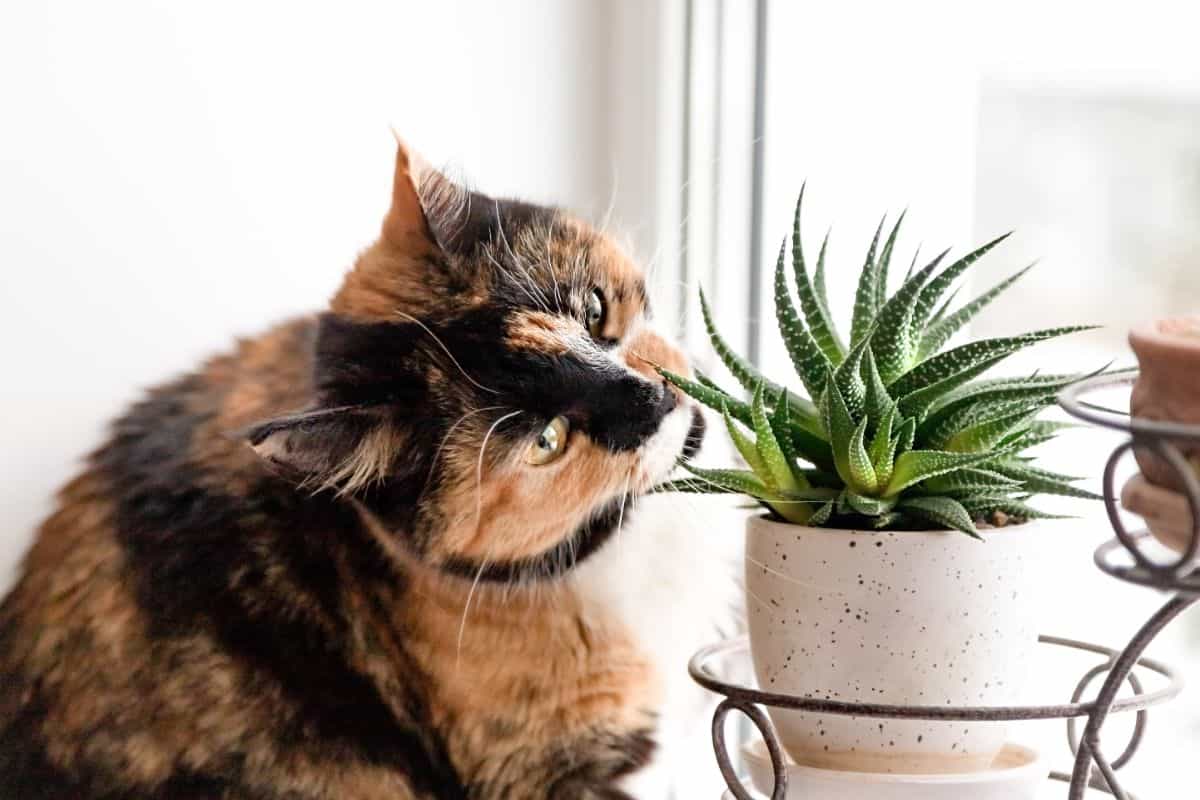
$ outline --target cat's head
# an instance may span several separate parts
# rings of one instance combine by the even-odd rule
[[[275,467],[304,485],[352,497],[413,557],[462,576],[496,580],[526,580],[559,575],[602,544],[618,525],[630,502],[667,476],[681,456],[691,456],[703,435],[703,420],[694,404],[656,374],[656,364],[682,374],[689,368],[677,347],[653,328],[643,272],[608,237],[563,211],[468,192],[399,145],[391,205],[379,240],[361,255],[321,321],[315,352],[315,398],[310,410],[254,427],[249,442]]]

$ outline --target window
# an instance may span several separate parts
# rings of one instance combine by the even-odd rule
[[[1019,2],[987,12],[974,5],[759,2],[755,14],[747,4],[690,2],[689,160],[682,279],[708,289],[725,332],[775,376],[792,374],[773,321],[769,271],[781,239],[790,232],[795,193],[807,179],[805,243],[813,254],[832,223],[829,287],[836,313],[849,310],[858,269],[880,214],[909,210],[897,251],[904,262],[918,244],[930,255],[949,245],[960,251],[1014,228],[1017,234],[975,269],[969,289],[979,292],[1038,257],[1042,263],[975,322],[973,334],[986,337],[1075,322],[1100,322],[1104,330],[1041,345],[1005,366],[1006,371],[1064,371],[1134,361],[1123,341],[1128,327],[1146,319],[1200,310],[1200,65],[1185,31],[1195,31],[1200,11],[1161,0],[1151,0],[1130,13],[1106,15],[1092,4]],[[1092,565],[1091,551],[1111,534],[1100,505],[1073,501],[1056,507],[1081,516],[1043,551],[1060,576],[1054,605],[1046,609],[1044,631],[1121,647],[1165,598],[1102,576]],[[1164,795],[1184,776],[1175,768],[1200,735],[1200,701],[1187,696],[1153,712],[1147,741],[1128,769],[1127,786],[1149,796]],[[1118,437],[1089,429],[1072,433],[1045,457],[1071,474],[1096,476]],[[1187,673],[1200,671],[1200,611],[1192,611],[1161,636],[1150,652]],[[1090,661],[1056,663],[1038,699],[1048,703],[1065,697]],[[705,351],[693,297],[685,326],[697,351]],[[1124,722],[1113,722],[1108,737],[1112,757],[1124,746]],[[1061,724],[1042,734],[1068,764]]]

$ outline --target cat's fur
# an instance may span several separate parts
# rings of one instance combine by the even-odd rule
[[[636,266],[605,237],[566,213],[464,191],[399,147],[392,203],[379,241],[362,254],[325,313],[280,325],[151,393],[116,423],[111,437],[62,492],[58,508],[40,529],[18,583],[0,607],[0,794],[7,798],[128,798],[266,800],[333,798],[622,798],[627,781],[650,760],[669,681],[684,679],[683,663],[660,664],[637,622],[637,583],[624,587],[618,528],[635,514],[632,502],[696,447],[703,428],[692,405],[659,378],[654,365],[687,371],[680,351],[649,327],[644,282]],[[560,413],[573,422],[568,448],[560,460],[540,467],[526,463],[523,454],[549,420]],[[608,298],[603,330],[590,336],[583,317],[593,287]],[[644,540],[634,546],[641,558],[656,546]]]

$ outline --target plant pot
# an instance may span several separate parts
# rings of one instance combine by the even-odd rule
[[[1147,419],[1200,425],[1200,316],[1159,320],[1131,330],[1129,341],[1138,358],[1140,371],[1131,395],[1130,406],[1133,416]],[[1183,491],[1183,484],[1171,466],[1147,449],[1136,448],[1135,455],[1142,472],[1151,483],[1176,491]],[[1200,477],[1200,443],[1177,441],[1177,445]]]
[[[843,701],[906,705],[961,706],[1008,705],[1021,703],[1037,644],[1037,543],[1046,523],[1035,522],[982,531],[983,542],[954,531],[869,532],[803,527],[756,517],[747,521],[746,572],[751,650],[758,681],[763,690]],[[827,769],[916,774],[962,773],[987,769],[1005,744],[1007,726],[1002,723],[936,722],[847,717],[769,709],[784,748],[798,764]]]

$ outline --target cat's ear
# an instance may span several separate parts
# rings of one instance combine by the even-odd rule
[[[483,209],[472,209],[472,200],[487,200],[456,183],[434,168],[397,136],[397,150],[395,162],[391,205],[383,225],[383,239],[398,249],[410,249],[420,243],[430,244],[448,253],[461,249],[468,241],[467,233],[474,217]]]
[[[404,437],[378,408],[340,407],[300,412],[257,424],[239,433],[257,454],[280,475],[315,490],[327,489],[349,494],[402,471],[402,448]]]

